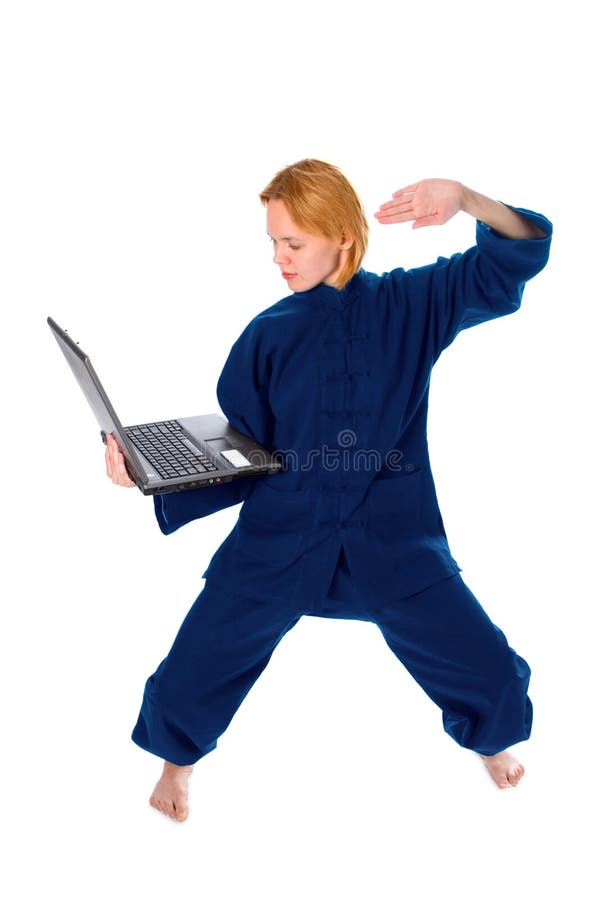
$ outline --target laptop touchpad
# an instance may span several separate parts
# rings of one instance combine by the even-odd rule
[[[228,440],[224,438],[215,438],[213,439],[205,439],[204,442],[207,445],[214,451],[228,450],[232,446]]]
[[[253,465],[238,449],[233,448],[230,442],[225,438],[215,438],[204,441],[214,452],[219,451],[221,456],[225,459],[228,464],[236,468],[241,468]]]

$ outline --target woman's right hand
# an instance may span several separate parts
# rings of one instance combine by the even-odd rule
[[[130,478],[127,472],[123,455],[120,450],[116,441],[112,434],[106,434],[106,448],[105,457],[107,474],[114,484],[125,487],[136,487],[135,483]]]

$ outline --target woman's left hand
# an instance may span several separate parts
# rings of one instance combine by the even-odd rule
[[[381,224],[389,224],[413,221],[413,229],[433,225],[442,225],[462,209],[464,188],[460,182],[446,179],[424,179],[414,184],[401,188],[392,194],[393,199],[382,204],[375,216]]]

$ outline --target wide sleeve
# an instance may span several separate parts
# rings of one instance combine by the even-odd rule
[[[545,267],[548,260],[552,233],[552,224],[545,216],[526,209],[511,207],[534,222],[547,234],[543,238],[514,239],[503,236],[481,221],[476,223],[476,245],[447,259],[440,257],[434,264],[401,272],[404,277],[397,280],[396,288],[402,293],[404,302],[422,305],[421,314],[426,316],[430,348],[434,361],[444,349],[450,345],[460,331],[489,320],[512,313],[520,307],[525,284]]]
[[[271,359],[264,336],[265,320],[256,317],[245,329],[232,347],[217,384],[217,396],[219,404],[227,420],[239,431],[255,440],[269,450],[273,450],[274,418],[269,402],[269,385],[272,367]]]
[[[235,342],[229,354],[217,383],[217,397],[221,408],[227,420],[239,431],[271,450],[273,422],[268,402],[267,391],[268,368],[263,353],[259,336],[259,328],[254,319]],[[156,495],[154,499],[156,519],[163,534],[169,534],[187,523],[240,503],[247,499],[255,485],[256,477],[246,477],[222,484],[179,492]]]
[[[220,484],[211,485],[206,487],[162,494],[153,496],[156,518],[163,534],[170,534],[187,523],[242,502],[248,497],[254,487],[254,477],[247,477]]]

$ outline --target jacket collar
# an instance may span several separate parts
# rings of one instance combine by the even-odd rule
[[[292,295],[303,302],[316,302],[329,308],[340,310],[348,306],[356,295],[366,274],[362,267],[350,280],[341,291],[336,288],[322,283],[306,291],[300,292],[296,292]]]

